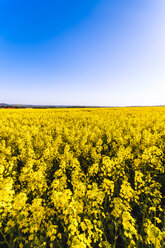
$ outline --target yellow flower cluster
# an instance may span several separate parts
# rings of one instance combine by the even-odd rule
[[[121,248],[149,247],[162,248],[165,243],[165,107],[147,107],[145,108],[64,109],[58,109],[36,110],[32,109],[0,110],[0,247],[41,248],[95,248],[99,247],[106,248]]]

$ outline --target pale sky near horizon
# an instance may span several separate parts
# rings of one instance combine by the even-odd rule
[[[21,104],[88,105],[113,106],[152,105],[165,105],[165,13],[165,0],[78,0],[52,0],[42,1],[0,0],[0,102],[8,103]]]

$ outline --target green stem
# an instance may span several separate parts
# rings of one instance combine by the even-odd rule
[[[57,239],[57,243],[60,248],[62,248],[58,240]]]
[[[0,232],[3,237],[5,242],[8,246],[10,248],[11,247],[5,236],[1,230],[0,231]]]
[[[116,247],[117,233],[118,229],[116,223],[115,226],[115,236],[114,241],[113,248],[117,248]]]
[[[154,224],[156,228],[156,211],[155,212],[155,217]],[[155,248],[156,246],[156,234],[155,236]],[[155,208],[156,209],[156,205]]]
[[[142,218],[142,222],[140,232],[139,236],[140,235],[141,236],[143,230],[143,226],[146,215],[146,212],[147,208],[146,210],[147,197],[145,197],[144,204],[144,212]],[[139,237],[136,244],[136,247],[138,248],[139,246]]]
[[[105,239],[107,243],[108,243],[108,242],[105,232],[104,226],[102,222],[102,220],[100,214],[101,213],[97,213],[99,214],[99,219],[102,224],[102,231]]]

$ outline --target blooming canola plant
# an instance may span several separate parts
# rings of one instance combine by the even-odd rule
[[[85,248],[110,247],[115,248],[152,247],[161,248],[165,242],[165,107],[139,107],[135,108],[57,109],[0,109],[0,247],[27,247],[54,248],[58,247]]]

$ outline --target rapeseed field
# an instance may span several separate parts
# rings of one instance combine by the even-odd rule
[[[136,108],[70,109],[47,109],[43,110],[31,109],[10,109],[0,109],[0,247],[19,248],[37,247],[44,248],[96,248],[100,247],[107,248],[132,248],[136,247],[143,248],[163,248],[165,243],[165,107],[138,107]]]

